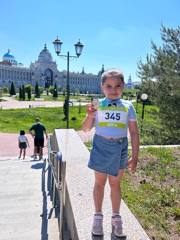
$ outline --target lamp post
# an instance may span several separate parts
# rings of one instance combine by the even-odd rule
[[[144,115],[145,103],[148,97],[148,95],[144,93],[141,95],[142,105],[142,122],[144,118]]]
[[[136,94],[136,112],[138,112],[138,104],[140,97],[140,93],[138,91]]]
[[[66,106],[66,114],[67,112],[66,119],[66,127],[68,130],[69,126],[69,98],[70,92],[69,75],[69,62],[70,58],[78,58],[80,56],[84,45],[80,42],[80,39],[75,45],[74,43],[76,54],[76,56],[71,56],[68,50],[67,55],[63,55],[59,53],[61,53],[61,45],[64,43],[62,42],[58,39],[58,36],[57,39],[53,42],[56,54],[59,56],[66,57],[67,59],[67,75],[66,92],[66,102],[65,100]]]

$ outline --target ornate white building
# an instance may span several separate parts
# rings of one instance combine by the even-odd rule
[[[15,58],[10,52],[10,50],[5,54],[4,54],[1,62],[0,63],[0,87],[9,87],[12,81],[14,83],[16,88],[19,88],[23,84],[30,84],[35,87],[35,83],[38,82],[39,86],[46,87],[53,85],[56,83],[58,87],[62,90],[66,90],[66,71],[60,71],[57,69],[57,65],[55,61],[53,61],[51,54],[47,48],[45,43],[44,49],[40,53],[36,62],[30,64],[30,68],[23,67],[23,65],[17,62]],[[81,73],[70,72],[70,92],[91,93],[100,93],[100,76],[104,70],[103,66],[102,69],[97,75],[88,73],[84,73],[84,68]]]

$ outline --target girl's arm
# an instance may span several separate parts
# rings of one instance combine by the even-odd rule
[[[132,156],[129,161],[128,163],[129,169],[130,169],[132,173],[136,171],[137,161],[138,161],[139,147],[139,134],[138,130],[137,123],[136,121],[129,121],[129,131],[131,140],[132,152]]]
[[[95,119],[95,112],[98,110],[94,108],[93,104],[88,104],[87,107],[87,115],[85,119],[82,124],[82,130],[85,131],[90,131],[93,126]]]

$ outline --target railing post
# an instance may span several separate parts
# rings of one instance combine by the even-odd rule
[[[57,152],[55,158],[57,162],[57,170],[56,168],[57,178],[58,190],[60,191],[58,195],[59,195],[59,201],[60,207],[59,212],[60,210],[59,224],[60,240],[64,239],[63,238],[63,226],[64,210],[64,182],[62,178],[62,156],[61,152]]]

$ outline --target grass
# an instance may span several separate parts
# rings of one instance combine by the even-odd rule
[[[149,235],[154,240],[174,240],[179,239],[180,235],[180,184],[180,148],[169,149],[155,148],[150,148],[146,149],[141,149],[140,154],[140,160],[136,174],[133,175],[127,172],[122,182],[122,194],[123,198],[131,210],[137,217],[140,222]]]
[[[52,133],[55,128],[66,128],[66,121],[63,121],[64,116],[63,112],[63,108],[60,107],[56,108],[43,108],[37,107],[39,108],[22,109],[0,110],[0,132],[13,133],[18,133],[20,129],[23,129],[27,132],[32,124],[33,124],[36,116],[40,116],[42,123],[46,126],[48,133]],[[79,129],[81,128],[82,122],[85,116],[85,107],[81,106],[82,111],[83,112],[79,114],[79,108],[77,107],[70,107],[70,120],[69,124],[70,128]],[[76,117],[76,120],[71,120],[72,117]]]
[[[62,120],[64,117],[62,108],[32,108],[30,109],[22,109],[4,110],[0,109],[0,132],[18,132],[22,128],[28,130],[34,120],[35,116],[40,116],[42,122],[46,125],[49,132],[53,132],[54,128],[66,128],[66,123]],[[141,117],[142,109],[142,105],[138,103],[138,108],[135,103],[135,107],[137,111],[138,122],[140,134],[141,145],[151,145],[158,144],[156,145],[171,144],[180,144],[180,139],[174,141],[172,134],[168,133],[161,123],[158,115],[159,111],[158,107],[149,105],[145,106],[145,111],[144,120],[142,121]],[[86,114],[85,109],[86,107],[81,106],[81,114],[78,113],[78,106],[76,107],[70,107],[70,121],[70,128],[80,129],[82,124],[81,124]],[[74,122],[71,119],[73,117],[77,118]]]

